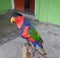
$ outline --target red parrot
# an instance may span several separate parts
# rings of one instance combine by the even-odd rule
[[[43,42],[43,41],[40,35],[33,26],[28,20],[29,19],[27,19],[22,15],[19,13],[13,13],[11,19],[11,23],[15,22],[16,23],[19,30],[19,32],[20,36],[27,40],[27,42],[31,42],[36,50],[36,45],[38,45],[41,49],[43,53],[43,54],[47,54],[46,53],[44,49],[42,44]]]

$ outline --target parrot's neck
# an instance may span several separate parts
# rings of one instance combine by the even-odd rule
[[[23,23],[24,23],[24,17],[22,16],[18,16],[16,19],[16,23],[18,28],[20,29],[21,28]]]

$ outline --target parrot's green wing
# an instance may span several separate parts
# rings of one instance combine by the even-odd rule
[[[43,42],[42,38],[41,38],[39,33],[37,32],[35,28],[31,28],[29,31],[30,36],[35,40],[41,42]]]

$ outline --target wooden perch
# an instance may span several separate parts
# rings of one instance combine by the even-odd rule
[[[23,46],[23,51],[22,58],[31,58],[33,47],[31,46],[28,47],[28,50],[26,46]],[[34,58],[49,58],[43,55],[37,50],[36,52],[35,50],[35,54]]]
[[[24,45],[23,47],[23,51],[22,58],[31,58],[31,54]]]

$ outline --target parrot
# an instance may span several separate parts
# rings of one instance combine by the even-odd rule
[[[40,48],[42,52],[42,54],[46,55],[46,53],[43,46],[44,41],[42,39],[40,35],[35,28],[29,21],[27,18],[26,18],[21,14],[17,12],[13,12],[15,13],[12,13],[12,15],[10,19],[10,20],[11,23],[15,22],[17,26],[17,27],[19,30],[19,35],[24,39],[26,39],[26,41],[32,43],[33,47],[34,45],[34,50],[36,50],[36,46],[37,44]]]

